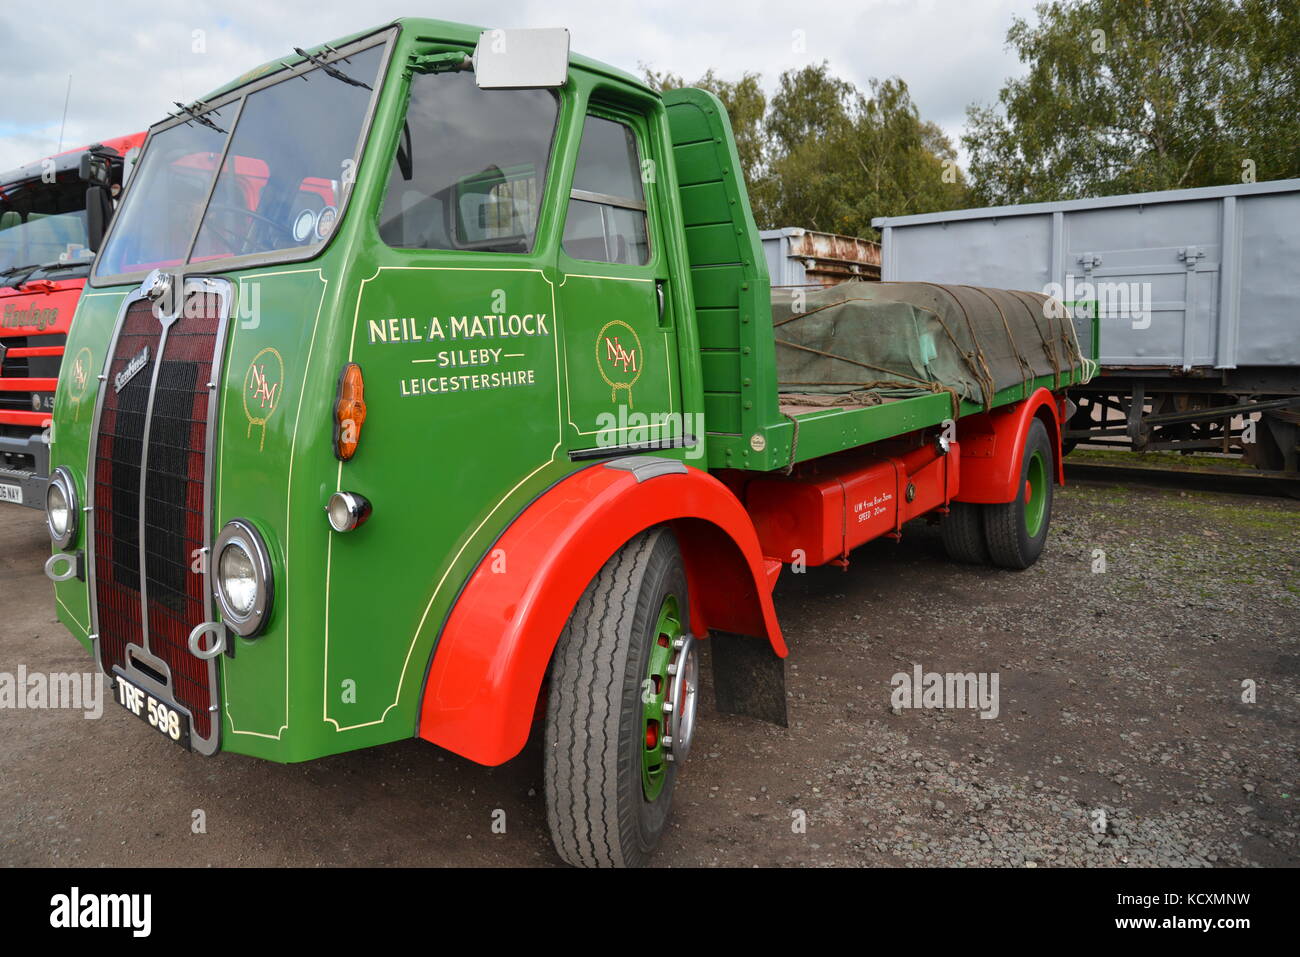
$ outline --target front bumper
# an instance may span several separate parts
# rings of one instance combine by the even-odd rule
[[[49,449],[44,433],[39,432],[26,437],[0,436],[0,462],[4,453],[33,457],[34,469],[14,468],[0,465],[0,484],[20,487],[22,494],[22,506],[44,510],[49,471]]]

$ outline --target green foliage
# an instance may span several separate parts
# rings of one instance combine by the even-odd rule
[[[767,136],[764,121],[767,110],[767,98],[762,88],[760,73],[746,73],[737,81],[721,80],[711,69],[692,85],[679,76],[667,72],[657,73],[644,64],[640,65],[647,84],[660,91],[690,86],[706,90],[718,96],[727,110],[738,152],[757,218],[763,191],[768,185],[765,163]]]
[[[921,119],[902,79],[872,80],[867,94],[832,74],[827,62],[783,73],[769,105],[758,74],[748,73],[736,82],[721,80],[711,70],[693,85],[717,94],[729,112],[756,220],[761,228],[796,225],[823,231],[862,236],[872,236],[871,218],[969,206],[965,179],[956,164],[956,150],[937,125]],[[660,90],[687,86],[680,76],[656,72],[642,65],[647,83]]]
[[[903,215],[968,206],[965,178],[957,166],[955,149],[937,125],[921,119],[904,82],[898,78],[871,81],[867,94],[829,75],[827,64],[783,75],[768,123],[775,149],[771,165],[774,188],[769,213],[773,221],[851,235],[869,235],[872,217]]]
[[[1181,0],[1176,4],[1151,0],[1056,0],[1038,5],[1036,25],[1016,17],[1006,39],[1029,67],[1026,76],[1006,81],[996,106],[972,105],[963,142],[969,152],[973,193],[981,204],[1019,203],[1284,178],[1300,175],[1300,4],[1295,0]]]

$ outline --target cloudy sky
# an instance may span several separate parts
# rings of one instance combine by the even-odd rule
[[[901,76],[909,85],[923,116],[942,125],[956,141],[968,102],[993,100],[1006,76],[1020,73],[1020,63],[1003,46],[1012,15],[1032,17],[1033,0],[647,0],[371,0],[359,4],[332,0],[94,0],[62,5],[45,0],[3,0],[4,25],[0,33],[0,170],[15,168],[57,151],[70,73],[71,88],[62,140],[65,149],[145,128],[162,117],[176,99],[186,103],[268,59],[402,16],[416,15],[498,27],[569,27],[574,50],[637,74],[640,62],[693,79],[711,67],[727,79],[749,70],[761,72],[770,91],[781,71],[826,59],[838,74],[864,88],[870,77]]]

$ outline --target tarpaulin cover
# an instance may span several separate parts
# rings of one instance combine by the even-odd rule
[[[1072,372],[1085,366],[1069,314],[1060,302],[1038,293],[958,285],[853,281],[825,288],[779,287],[771,290],[779,387],[784,402],[789,394],[834,395],[875,392],[887,397],[942,391],[961,399],[991,407],[996,392],[1048,375],[1057,387],[1070,381]]]

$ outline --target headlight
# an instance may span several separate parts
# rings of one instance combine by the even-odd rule
[[[224,549],[219,558],[219,579],[226,600],[235,614],[245,618],[251,614],[255,606],[258,588],[253,559],[242,542],[233,540]]]
[[[256,636],[262,629],[272,607],[273,587],[270,559],[261,536],[251,524],[242,520],[233,520],[224,527],[217,539],[213,551],[214,557],[213,592],[224,622],[235,633],[246,638]]]
[[[75,538],[78,526],[78,502],[72,477],[66,467],[60,466],[51,477],[46,493],[46,514],[47,528],[54,543],[59,549],[66,549]]]

